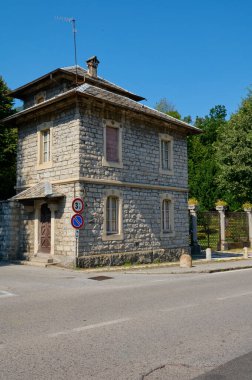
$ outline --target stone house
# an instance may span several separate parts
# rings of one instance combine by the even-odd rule
[[[74,261],[76,248],[80,266],[109,264],[114,265],[127,261],[177,260],[183,249],[188,251],[188,211],[187,207],[188,185],[187,156],[187,135],[201,132],[197,128],[148,107],[139,102],[145,99],[97,76],[98,58],[93,56],[87,62],[87,70],[78,66],[59,68],[11,92],[12,96],[24,101],[24,109],[4,120],[6,126],[17,127],[19,134],[17,161],[17,194],[9,202],[11,214],[6,220],[16,220],[11,229],[15,242],[10,250],[10,257],[22,257],[31,260],[42,254],[64,263]],[[77,240],[70,220],[73,215],[72,202],[76,197],[84,200],[84,227],[79,230],[79,239]],[[11,240],[10,233],[5,231],[7,239]]]

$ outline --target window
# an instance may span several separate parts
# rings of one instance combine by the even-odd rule
[[[120,129],[107,126],[106,129],[106,157],[107,161],[112,162],[119,162],[119,130]]]
[[[161,197],[161,202],[160,206],[161,212],[161,236],[165,237],[166,236],[175,236],[174,225],[174,206],[173,197],[169,194],[162,194]]]
[[[171,201],[166,199],[165,198],[162,202],[162,231],[165,232],[171,232]]]
[[[111,196],[107,198],[107,202],[106,219],[106,230],[108,235],[111,234],[117,234],[118,232],[118,207],[119,201],[117,197],[115,197]]]
[[[171,142],[169,141],[161,140],[161,151],[162,169],[165,170],[170,170],[170,146]]]
[[[116,122],[112,120],[104,120],[103,122],[104,130],[103,128],[104,134],[104,152],[102,161],[102,165],[105,166],[121,168],[123,167],[122,160],[122,129],[120,123]]]
[[[164,134],[160,134],[160,173],[163,174],[173,174],[173,139],[171,136]]]
[[[50,160],[50,130],[45,130],[41,132],[42,138],[42,162],[49,162]]]
[[[122,221],[122,195],[120,191],[116,190],[108,190],[105,192],[104,203],[104,217],[103,230],[102,239],[103,241],[114,240],[123,240]]]
[[[38,152],[37,167],[38,171],[40,169],[48,168],[52,166],[52,135],[51,122],[46,122],[38,126],[37,139],[38,137]]]

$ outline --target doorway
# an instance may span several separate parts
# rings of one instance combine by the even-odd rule
[[[39,243],[40,248],[40,252],[49,253],[50,253],[51,249],[51,212],[46,203],[45,203],[41,205],[40,220],[40,245]]]

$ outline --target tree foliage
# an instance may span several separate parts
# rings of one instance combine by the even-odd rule
[[[177,111],[176,107],[169,101],[168,102],[167,98],[161,98],[159,102],[155,104],[155,109],[168,115],[180,120],[182,120],[188,123],[192,123],[192,119],[190,115],[186,116],[182,118],[181,114]]]
[[[216,153],[218,164],[218,185],[220,189],[225,195],[225,199],[234,207],[248,201],[252,202],[252,90],[250,90],[246,99],[243,100],[239,109],[238,112],[232,115],[227,125],[220,131],[216,145]]]
[[[198,116],[196,119],[195,126],[203,130],[201,135],[190,136],[188,139],[188,156],[189,178],[189,189],[190,197],[195,197],[199,202],[201,208],[210,210],[210,209],[214,208],[215,201],[221,196],[217,181],[217,177],[218,167],[215,150],[215,144],[217,140],[219,132],[221,131],[226,123],[226,111],[225,107],[221,105],[218,105],[210,110],[209,114],[203,118]]]
[[[161,112],[176,118],[179,119],[181,119],[181,116],[179,112],[178,112],[173,104],[166,99],[168,98],[161,98],[159,102],[155,104],[155,109]]]
[[[15,194],[14,189],[16,178],[16,160],[17,138],[17,130],[12,128],[6,127],[1,123],[1,119],[11,115],[15,112],[13,108],[13,102],[12,98],[8,94],[9,90],[7,86],[2,77],[0,77],[0,200],[6,199]]]

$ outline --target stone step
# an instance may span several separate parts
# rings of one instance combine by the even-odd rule
[[[51,256],[47,256],[37,255],[39,256],[34,256],[30,258],[29,262],[37,263],[41,263],[45,264],[49,263],[53,263],[53,258]]]
[[[33,266],[42,267],[46,268],[48,265],[54,265],[52,264],[47,263],[32,261],[23,261],[19,263],[23,265]]]

